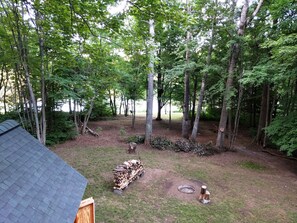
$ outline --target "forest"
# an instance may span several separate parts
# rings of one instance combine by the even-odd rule
[[[166,106],[176,105],[182,112],[180,137],[200,142],[198,133],[201,119],[217,121],[217,135],[215,146],[233,148],[240,126],[249,129],[251,135],[258,144],[264,147],[269,146],[281,150],[288,156],[296,155],[297,143],[297,2],[293,0],[134,0],[0,0],[0,121],[11,119],[17,120],[43,144],[52,145],[73,138],[77,135],[92,131],[88,126],[89,121],[121,115],[132,116],[132,129],[136,121],[137,101],[146,100],[145,144],[149,144],[153,133],[153,119],[162,120],[162,110]],[[156,99],[158,113],[154,117],[152,105]],[[67,112],[60,109],[67,104]]]

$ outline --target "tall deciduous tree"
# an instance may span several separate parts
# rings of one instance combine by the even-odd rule
[[[230,112],[230,102],[234,75],[240,51],[240,43],[237,41],[231,45],[231,52],[228,70],[228,74],[224,95],[222,108],[221,113],[220,120],[216,142],[216,146],[220,148],[224,147],[224,139],[226,131],[226,127],[228,115],[228,112]],[[245,0],[241,12],[238,29],[237,32],[237,39],[240,39],[244,34],[246,27],[254,17],[255,17],[259,10],[264,0],[260,0],[257,7],[251,17],[248,17],[249,4],[249,0]]]

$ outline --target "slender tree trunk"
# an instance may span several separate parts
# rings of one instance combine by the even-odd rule
[[[172,92],[170,89],[169,103],[169,129],[171,129],[171,125],[172,117],[171,118],[172,114]],[[171,90],[171,85],[172,85],[170,82],[170,88]]]
[[[133,106],[132,121],[132,129],[135,129],[135,120],[136,106],[135,100],[133,100]]]
[[[119,115],[121,115],[122,107],[124,102],[123,95],[121,95],[121,100],[119,110]]]
[[[266,106],[269,105],[269,97],[268,99],[269,93],[269,83],[268,85],[267,83],[263,85],[262,97],[261,102],[261,107],[259,119],[258,125],[258,129],[257,133],[256,140],[258,144],[263,145],[264,141],[263,142],[264,137],[264,133],[263,129],[266,125],[266,115],[268,114],[267,111],[269,108]]]
[[[241,104],[243,93],[243,88],[242,84],[239,85],[239,89],[238,98],[237,107],[234,120],[234,126],[232,134],[230,136],[231,140],[229,146],[230,149],[232,149],[236,139],[238,131],[240,116],[240,112]],[[241,72],[240,78],[240,80],[243,74],[243,69]]]
[[[86,131],[87,126],[90,116],[91,115],[94,104],[95,99],[96,95],[96,92],[95,95],[91,100],[90,106],[86,115],[85,115],[81,131],[81,134],[84,135]]]
[[[19,9],[16,3],[12,3],[12,10],[11,10],[13,14],[15,22],[14,25],[10,24],[11,25],[11,29],[14,41],[17,48],[19,58],[25,73],[25,76],[28,89],[30,97],[30,100],[33,106],[33,111],[35,123],[35,131],[37,138],[41,143],[42,141],[40,131],[38,116],[37,102],[36,101],[31,82],[27,55],[27,50],[25,46],[25,41],[22,37],[20,24],[21,22],[19,16]],[[7,17],[10,18],[9,14],[6,9],[5,5],[4,5],[2,0],[1,1],[2,9],[3,9]],[[23,2],[22,4],[22,12],[20,13],[24,14],[23,9]]]
[[[0,91],[1,91],[4,84],[4,72],[5,68],[4,70],[5,66],[3,63],[1,70],[0,81]],[[1,97],[2,99],[2,96]]]
[[[115,112],[114,103],[112,98],[112,94],[110,89],[108,90],[109,96],[109,102],[112,113],[113,116],[115,116]]]
[[[231,140],[232,128],[232,111],[230,108],[228,111],[228,121],[227,119],[228,127],[228,137],[229,145],[231,144]]]
[[[76,113],[77,109],[77,100],[74,99],[74,104],[73,111],[74,123],[76,128],[76,132],[78,135],[79,131],[79,126],[77,118],[77,111]]]
[[[41,114],[40,131],[40,135],[41,143],[45,145],[46,141],[46,118],[45,105],[46,101],[45,82],[45,68],[44,63],[45,65],[44,54],[44,43],[42,25],[42,17],[39,11],[36,11],[36,31],[38,36],[39,44],[40,61],[41,79],[41,99],[42,97],[41,106]]]
[[[6,77],[4,83],[3,101],[4,109],[4,114],[8,113],[7,112],[7,97],[6,99],[7,93],[7,88],[9,80],[9,75],[8,70],[6,70],[5,74],[6,72],[5,77]]]
[[[125,117],[129,116],[128,115],[129,105],[128,101],[130,100],[127,98],[125,98],[124,101],[125,105],[124,103],[125,107]]]
[[[112,115],[117,116],[117,112],[116,99],[116,90],[114,90],[113,98],[113,102],[114,114]]]
[[[146,121],[145,141],[146,146],[147,145],[149,145],[151,140],[152,132],[152,119],[153,113],[152,115],[153,109],[153,88],[154,68],[154,38],[155,32],[154,27],[154,23],[153,19],[150,19],[149,22],[150,44],[149,42],[150,50],[150,54],[149,71],[148,78],[147,97],[147,102]]]
[[[189,30],[187,30],[186,45],[186,57],[185,59],[186,63],[186,67],[184,75],[184,92],[183,111],[182,131],[182,137],[184,138],[188,138],[189,136],[189,112],[190,92],[190,75],[189,71],[188,66],[190,59],[190,53],[188,45],[189,43],[191,34]],[[190,9],[189,0],[186,1],[187,7],[187,13],[190,14]]]
[[[203,74],[201,82],[201,86],[199,96],[197,109],[194,123],[190,139],[192,141],[196,141],[197,136],[199,128],[199,124],[202,108],[205,91],[206,80],[208,75],[207,71],[206,73]],[[211,35],[210,43],[208,49],[208,53],[206,61],[206,66],[210,66],[211,61],[211,57],[213,49],[213,45],[215,33],[216,15],[214,15],[212,24]],[[215,3],[217,6],[217,1]]]
[[[195,118],[195,111],[196,105],[197,93],[198,79],[197,75],[195,75],[194,80],[193,94],[191,114],[191,127],[192,129],[194,124]]]
[[[160,65],[158,65],[157,82],[157,97],[158,107],[158,111],[156,120],[158,121],[162,120],[161,116],[161,112],[163,105],[162,100],[162,96],[164,91],[162,81],[162,76],[161,69]]]
[[[266,105],[265,124],[265,128],[269,125],[269,121],[270,115],[269,111],[270,103],[270,87],[268,84],[267,94]],[[264,137],[263,138],[263,147],[267,147],[266,146],[267,135],[265,130],[263,130]]]

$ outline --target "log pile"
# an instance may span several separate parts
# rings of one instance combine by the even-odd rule
[[[140,177],[144,174],[144,168],[140,160],[129,160],[127,161],[126,161],[122,164],[117,166],[113,171],[114,175],[114,181],[115,185],[114,188],[114,192],[121,193],[121,191],[125,189],[130,183],[134,181]]]

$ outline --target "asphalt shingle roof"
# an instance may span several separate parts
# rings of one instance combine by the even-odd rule
[[[43,145],[26,131],[20,127],[18,123],[12,120],[8,120],[0,124],[0,223],[28,222],[33,223],[73,223],[88,181],[79,173]]]

